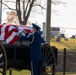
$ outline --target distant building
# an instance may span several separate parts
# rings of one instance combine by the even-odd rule
[[[50,35],[52,39],[54,36],[60,36],[60,28],[58,27],[51,27],[50,30]],[[42,29],[43,27],[42,31],[43,29],[43,35],[45,38],[46,32],[46,26],[44,25],[46,25],[44,21],[43,25]]]
[[[65,34],[60,34],[60,37],[65,38]]]
[[[75,35],[72,35],[71,39],[72,38],[76,38]]]
[[[54,35],[52,36],[60,36],[60,28],[58,27],[51,27],[51,31],[50,29],[51,33],[52,34]]]

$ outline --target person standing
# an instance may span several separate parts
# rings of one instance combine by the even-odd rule
[[[40,75],[40,71],[42,58],[41,45],[42,43],[46,43],[44,42],[46,41],[42,40],[41,34],[38,32],[41,28],[37,25],[33,23],[32,24],[32,30],[31,28],[32,34],[28,35],[29,36],[24,36],[21,34],[19,34],[19,38],[23,40],[29,40],[30,42],[30,55],[31,65],[32,75]],[[24,33],[28,33],[27,32],[23,30]]]

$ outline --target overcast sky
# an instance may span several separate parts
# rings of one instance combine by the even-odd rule
[[[51,20],[52,24],[50,25],[60,27],[66,27],[66,28],[65,32],[67,36],[69,36],[73,34],[76,34],[76,29],[66,29],[69,28],[76,28],[76,0],[62,0],[66,2],[66,5],[65,6],[60,4],[61,5],[54,6],[56,5],[52,5],[52,9],[56,9],[58,11],[54,13],[52,13],[52,17]],[[64,28],[63,29],[64,31]]]
[[[63,0],[66,1],[66,8],[65,6],[60,4],[60,5],[55,6],[54,4],[52,7],[52,8],[57,10],[57,12],[56,13],[52,13],[52,25],[57,25],[64,26],[68,27],[69,25],[72,26],[72,27],[76,25],[76,0]]]

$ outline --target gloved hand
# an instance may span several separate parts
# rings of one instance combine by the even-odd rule
[[[17,32],[18,35],[22,34],[23,30],[23,28],[19,27],[18,30],[18,34]]]

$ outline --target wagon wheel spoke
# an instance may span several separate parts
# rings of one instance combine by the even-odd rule
[[[0,43],[0,75],[6,75],[7,65],[7,59],[5,49],[1,42]]]
[[[44,56],[46,60],[47,58],[47,47],[43,48],[45,49],[45,53]]]
[[[45,61],[46,59],[46,63],[48,66],[51,62],[52,59],[53,61],[53,57],[54,58],[52,53],[50,49],[49,51],[49,48],[46,47],[47,49],[45,53],[47,53],[46,56]]]
[[[42,52],[43,58],[41,70],[41,75],[49,75],[49,72],[50,74],[51,75],[55,75],[52,73],[55,73],[55,66],[56,66],[55,62],[56,64],[55,60],[55,56],[51,47],[52,46],[47,45],[49,44],[45,44],[43,45],[42,46]],[[46,69],[50,69],[50,72],[46,71],[48,70]],[[54,66],[54,70],[52,69]]]
[[[42,55],[43,53],[43,59],[47,59],[47,48],[45,46],[43,49]],[[43,60],[44,63],[46,63],[46,60]],[[44,49],[45,49],[45,50],[44,51]]]
[[[53,57],[52,55],[47,61],[46,64],[49,65],[49,62],[50,64]]]

